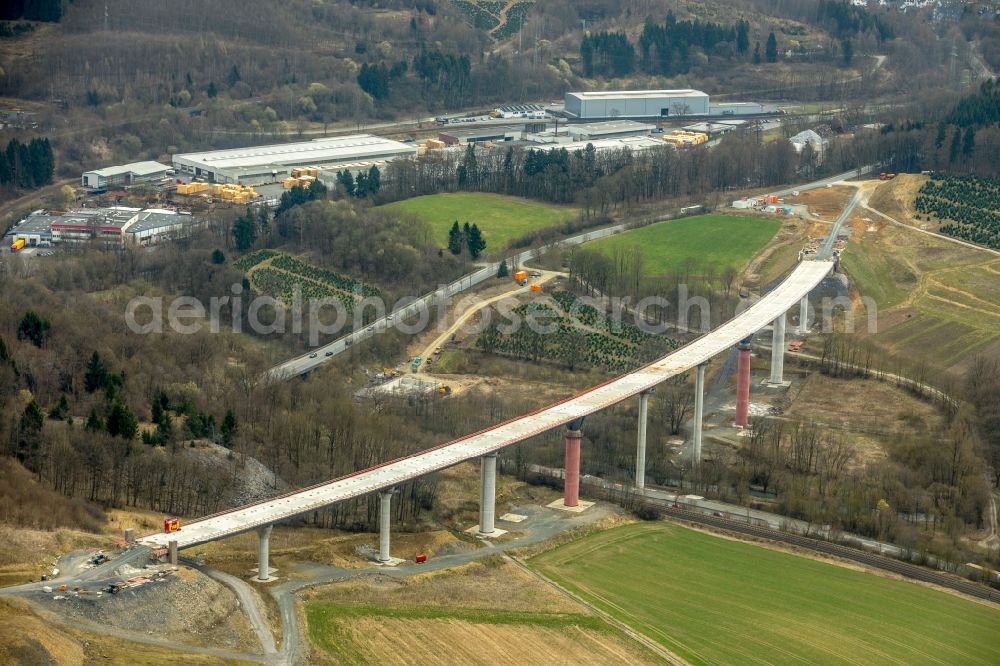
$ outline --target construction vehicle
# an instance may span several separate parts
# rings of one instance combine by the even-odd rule
[[[884,181],[891,180],[895,178],[897,174],[885,172],[881,172],[879,175],[879,180]]]
[[[513,275],[513,279],[517,282],[521,282],[527,279],[528,275],[527,271],[522,270],[516,271]]]
[[[411,367],[411,371],[415,372],[420,366],[423,360],[421,356],[414,357]]]
[[[452,391],[451,387],[448,385],[443,385],[438,388],[438,394],[446,396],[451,395]]]
[[[804,341],[801,340],[792,340],[789,345],[789,351],[794,352],[800,352]]]
[[[164,532],[168,534],[172,532],[179,531],[181,528],[180,520],[177,518],[164,518]]]
[[[542,290],[542,286],[538,284],[535,284],[531,285],[530,290],[533,292],[541,292]]]
[[[17,252],[24,248],[25,244],[25,239],[18,239],[13,242],[10,247],[11,252]]]

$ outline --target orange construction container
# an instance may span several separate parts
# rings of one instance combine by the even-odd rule
[[[778,203],[779,198],[777,196],[773,195],[772,194],[769,198],[769,202],[772,203]]]
[[[533,292],[540,292],[543,290],[542,289],[541,285],[537,284],[533,284],[532,286],[531,284],[530,290]]]
[[[513,274],[513,280],[517,281],[527,280],[528,275],[526,271],[518,271]]]

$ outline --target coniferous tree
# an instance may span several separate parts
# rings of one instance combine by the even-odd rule
[[[59,400],[55,406],[49,411],[48,416],[50,419],[57,420],[62,420],[69,414],[69,404],[65,394],[61,392]]]
[[[99,389],[103,388],[107,385],[109,373],[105,365],[101,359],[97,351],[94,351],[86,366],[84,377],[84,385],[85,389],[88,393],[92,393]]]
[[[768,37],[766,44],[766,50],[765,55],[768,63],[773,63],[777,62],[778,54],[776,38],[773,32],[771,32]]]
[[[92,408],[87,418],[85,425],[85,430],[93,432],[104,430],[104,424],[98,414],[96,408]]]
[[[106,429],[109,434],[115,436],[128,440],[134,439],[138,429],[138,424],[136,419],[132,413],[124,403],[119,400],[115,400],[109,409],[106,424]]]
[[[448,244],[448,248],[451,253],[455,255],[461,254],[463,243],[463,237],[458,223],[456,220],[449,232]]]
[[[19,324],[17,331],[17,338],[20,340],[28,340],[37,347],[41,348],[44,344],[47,333],[50,329],[51,325],[49,321],[39,316],[36,312],[29,310],[25,314]]]
[[[256,218],[251,214],[244,214],[237,219],[233,226],[232,232],[237,250],[243,252],[251,248],[256,241],[257,237]]]
[[[235,414],[231,408],[226,411],[223,419],[220,430],[223,445],[228,448],[232,446],[232,440],[238,429],[238,426]]]
[[[471,258],[474,260],[478,258],[486,247],[486,242],[480,230],[476,224],[472,224],[466,235],[467,244]]]
[[[500,278],[506,278],[509,274],[509,270],[505,257],[500,263],[498,268],[497,277]]]
[[[344,189],[346,195],[353,196],[355,192],[355,182],[354,177],[351,171],[345,169],[339,173],[338,172],[337,181]]]
[[[737,22],[736,31],[737,38],[736,43],[737,52],[743,56],[749,49],[749,23],[745,20],[741,20]]]
[[[841,43],[841,51],[843,63],[845,67],[850,67],[853,61],[853,44],[851,38],[844,38]]]

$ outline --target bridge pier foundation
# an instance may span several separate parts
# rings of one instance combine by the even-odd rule
[[[693,464],[696,468],[701,462],[702,458],[702,430],[704,406],[704,389],[705,373],[708,362],[703,362],[697,366],[693,430]]]
[[[168,542],[168,560],[169,564],[174,565],[178,565],[178,543],[175,539]]]
[[[392,490],[387,490],[379,493],[380,499],[379,546],[379,552],[378,561],[384,563],[391,561],[390,552],[390,532],[391,506]]]
[[[647,426],[648,408],[648,403],[651,390],[639,393],[638,435],[636,461],[635,482],[635,487],[640,489],[644,488],[645,482]]]
[[[742,428],[746,427],[748,422],[750,375],[750,348],[751,336],[743,340],[738,344],[737,385],[735,426]]]
[[[564,507],[577,507],[579,503],[580,465],[580,452],[582,433],[579,429],[574,429],[568,426],[565,432],[565,460]]]
[[[496,531],[495,524],[496,478],[497,452],[492,452],[481,457],[481,488],[479,534],[487,536],[494,535]]]
[[[786,314],[783,313],[774,320],[772,342],[771,369],[770,379],[768,383],[773,386],[780,386],[784,385],[783,376],[783,361],[785,346],[785,332]]]
[[[266,582],[272,579],[270,575],[269,562],[269,540],[272,530],[273,525],[268,525],[258,528],[258,572],[255,581],[260,582]]]

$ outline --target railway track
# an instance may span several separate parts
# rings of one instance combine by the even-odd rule
[[[877,569],[894,573],[911,579],[936,585],[973,597],[1000,605],[1000,591],[920,566],[847,546],[805,536],[747,524],[720,516],[706,514],[686,508],[674,507],[671,501],[652,498],[636,498],[638,503],[655,507],[671,518],[792,545],[855,562]]]

